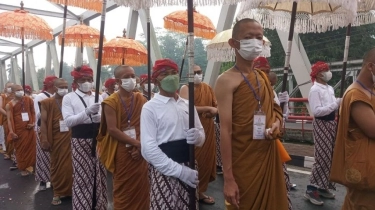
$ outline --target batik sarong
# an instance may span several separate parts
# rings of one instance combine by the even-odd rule
[[[178,179],[173,177],[166,176],[157,171],[153,166],[149,164],[149,170],[150,186],[151,190],[150,195],[150,210],[189,210],[189,187],[185,183]],[[196,189],[196,209],[199,209],[198,198],[198,189]]]
[[[73,172],[73,176],[72,199],[73,210],[90,210],[93,208],[93,204],[94,200],[95,200],[96,204],[95,210],[107,210],[107,188],[106,171],[104,167],[96,157],[92,157],[91,149],[92,147],[92,139],[82,139],[72,138],[71,141],[72,152]],[[93,198],[95,193],[95,199]]]
[[[315,163],[313,164],[312,171],[310,178],[310,184],[321,189],[329,189],[336,190],[335,184],[329,181],[330,172],[331,168],[334,146],[335,140],[336,134],[335,136],[336,130],[336,121],[327,121],[315,119],[313,123],[313,127],[314,147],[315,147],[314,152]]]
[[[215,126],[216,142],[216,164],[218,167],[222,167],[221,153],[220,148],[220,124],[215,121]]]
[[[287,192],[287,196],[288,200],[289,210],[292,210],[292,205],[290,197],[290,186],[291,186],[289,174],[288,174],[286,165],[284,162],[283,164],[284,178],[285,180]]]
[[[35,176],[35,180],[39,182],[46,182],[44,183],[50,182],[50,153],[47,151],[42,150],[41,145],[39,134],[40,132],[40,128],[41,127],[37,126],[37,130],[36,135],[37,139],[36,148],[36,161]]]

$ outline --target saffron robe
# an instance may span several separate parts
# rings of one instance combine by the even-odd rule
[[[35,132],[33,128],[29,129],[26,128],[28,124],[34,124],[35,116],[33,101],[28,96],[23,96],[21,100],[17,102],[14,106],[10,101],[8,104],[10,108],[11,118],[12,119],[8,119],[12,127],[13,131],[19,138],[14,141],[8,132],[8,140],[12,140],[14,146],[17,159],[17,163],[18,169],[23,171],[30,166],[34,167],[36,160],[36,136]],[[25,112],[28,113],[29,121],[23,121],[21,114]]]
[[[207,191],[208,186],[209,182],[215,181],[216,175],[216,139],[214,119],[215,118],[207,117],[205,113],[199,114],[199,118],[201,122],[204,129],[206,139],[202,147],[195,147],[195,158],[198,163],[199,191],[202,193]],[[217,102],[213,91],[211,87],[205,83],[201,83],[200,85],[195,85],[194,98],[194,106],[202,106],[217,107]]]
[[[103,107],[101,126],[99,130],[99,134],[97,138],[98,142],[99,159],[103,164],[113,175],[113,203],[115,210],[123,209],[124,210],[131,209],[144,210],[148,210],[150,206],[150,199],[149,195],[150,191],[150,187],[148,175],[148,164],[141,155],[139,160],[134,160],[129,152],[134,148],[128,146],[112,137],[107,130],[107,124],[105,118],[105,113]],[[132,101],[130,97],[124,101],[128,110],[126,112],[121,101],[118,93],[113,94],[104,100],[102,105],[111,107],[117,114],[117,128],[123,131],[130,126],[130,127],[134,127],[136,131],[137,140],[140,141],[140,118],[142,107],[148,101],[140,92],[133,92],[134,96],[132,107],[130,107]],[[130,125],[128,123],[128,113],[130,116]],[[131,110],[131,114],[127,112]]]
[[[274,140],[253,140],[253,124],[254,112],[258,110],[258,102],[255,97],[253,92],[244,79],[233,93],[232,112],[232,169],[234,177],[239,188],[240,200],[240,210],[254,210],[267,209],[288,210],[288,206],[287,191],[283,173],[282,162],[276,140],[280,135],[279,131],[273,134]],[[257,81],[255,74],[251,73],[246,76],[261,99],[262,110],[266,115],[266,128],[270,128],[277,118],[280,120],[280,129],[282,126],[282,112],[280,107],[273,101],[274,96],[272,88],[268,82],[265,74],[259,70],[255,70],[260,84],[260,88],[258,88]],[[230,205],[226,202],[227,210],[236,210],[235,206]]]
[[[51,160],[50,172],[51,170],[51,181],[53,188],[54,196],[72,196],[73,170],[72,164],[71,143],[71,129],[67,132],[60,132],[60,122],[63,118],[61,111],[61,107],[58,106],[56,99],[53,97],[44,100],[40,102],[41,109],[46,111],[47,116],[47,120],[46,129],[43,128],[46,132],[45,136],[50,144],[51,148],[50,154]]]
[[[12,154],[13,156],[14,148],[13,141],[9,140],[8,139],[7,137],[9,133],[9,131],[7,117],[6,115],[1,114],[2,118],[1,118],[3,126],[4,131],[4,135],[6,148],[6,156],[7,154],[10,158]],[[3,100],[3,107],[2,107],[5,111],[5,107],[11,100],[12,99],[5,94],[2,94],[1,96]]]
[[[375,143],[374,139],[369,139],[356,123],[351,117],[351,105],[355,102],[360,101],[367,104],[369,106],[375,111],[375,98],[372,96],[371,98],[362,91],[354,87],[349,87],[341,102],[339,124],[336,138],[331,170],[331,180],[342,182],[350,184],[352,186],[347,186],[347,193],[342,210],[370,210],[375,209],[375,190],[373,186],[374,181],[372,181],[372,186],[370,189],[368,179],[374,179],[375,173],[374,157]],[[365,184],[367,189],[361,189]],[[361,181],[362,185],[355,185]]]

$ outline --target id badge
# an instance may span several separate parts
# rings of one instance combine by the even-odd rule
[[[133,127],[129,127],[123,131],[123,132],[131,138],[134,139],[136,139],[136,132],[135,127],[131,126]],[[133,145],[127,144],[126,143],[126,147],[130,147]]]
[[[256,140],[264,140],[265,138],[265,134],[266,120],[266,116],[264,112],[260,111],[256,111],[254,115],[253,124],[253,139]]]
[[[29,121],[29,116],[27,112],[23,112],[24,113],[21,113],[23,123],[24,122]]]
[[[60,120],[59,122],[60,128],[60,132],[68,132],[69,130],[69,129],[66,125],[65,121],[64,120]]]

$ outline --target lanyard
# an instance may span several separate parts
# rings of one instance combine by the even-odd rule
[[[125,111],[125,115],[126,113],[127,115],[128,126],[130,126],[130,121],[132,114],[133,106],[134,98],[134,94],[132,94],[131,102],[129,107],[128,109],[125,103],[122,99],[119,93],[118,92],[118,97],[119,97],[122,103],[123,107]]]
[[[25,112],[24,103],[24,99],[22,97],[21,101],[21,105],[23,112]]]
[[[57,99],[55,99],[55,101],[61,113],[62,113],[62,109],[61,104],[58,103]]]
[[[259,96],[256,92],[254,88],[251,84],[250,82],[240,70],[236,65],[235,67],[241,74],[247,84],[252,91],[256,100],[258,101],[258,103],[259,111],[261,108],[261,101]],[[258,88],[258,94],[260,90],[260,84],[256,73],[254,70],[254,73],[256,77]]]
[[[359,81],[357,80],[356,82],[359,84],[373,96],[375,96],[375,93],[374,95],[373,91],[370,90],[366,87]]]

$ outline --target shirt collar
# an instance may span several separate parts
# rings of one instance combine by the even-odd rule
[[[75,93],[79,95],[81,97],[83,97],[92,95],[92,93],[90,90],[89,94],[86,94],[82,92],[78,89],[76,89]]]
[[[322,88],[325,88],[325,90],[328,86],[328,84],[326,85],[316,82],[315,83],[316,85]]]
[[[159,100],[160,101],[164,103],[165,104],[167,104],[169,101],[175,99],[172,97],[168,97],[158,94],[160,93],[155,93],[153,99]],[[186,102],[178,95],[177,103],[181,101]]]

